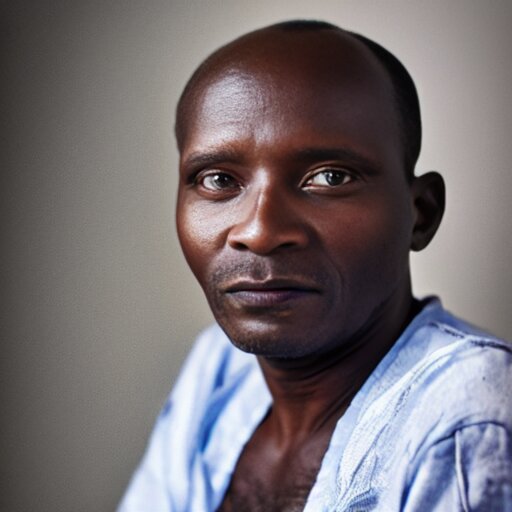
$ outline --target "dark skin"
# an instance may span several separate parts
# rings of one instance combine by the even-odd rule
[[[187,261],[204,290],[215,317],[235,345],[256,355],[273,398],[273,406],[243,450],[220,511],[301,511],[317,475],[335,425],[361,386],[417,311],[411,292],[408,259],[409,250],[425,248],[437,229],[443,212],[443,179],[434,172],[412,180],[406,179],[399,119],[388,74],[371,53],[352,37],[335,31],[286,33],[270,28],[247,35],[218,52],[189,95],[179,120],[180,178],[177,213],[178,232]]]

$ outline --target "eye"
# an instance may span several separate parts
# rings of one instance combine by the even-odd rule
[[[329,169],[324,169],[313,174],[308,177],[303,186],[308,187],[334,187],[348,184],[355,179],[351,174],[343,170]]]
[[[202,176],[197,177],[196,183],[200,185],[207,190],[212,191],[235,190],[239,188],[239,184],[233,177],[228,174],[221,172],[212,172]]]

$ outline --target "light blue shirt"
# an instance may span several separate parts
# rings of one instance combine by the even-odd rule
[[[417,512],[484,511],[512,511],[512,345],[483,333],[445,311],[437,299],[431,299],[404,332],[355,396],[345,414],[339,419],[304,510],[308,512],[339,511],[413,511]],[[212,326],[199,337],[166,404],[159,417],[143,460],[134,477],[117,512],[207,512],[216,510],[221,503],[242,449],[268,411],[272,401],[255,357],[235,349],[218,326]]]

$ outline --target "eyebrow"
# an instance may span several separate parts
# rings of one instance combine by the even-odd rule
[[[298,162],[311,163],[324,160],[337,160],[361,167],[370,174],[377,173],[381,166],[375,161],[352,149],[344,147],[334,148],[311,147],[298,150],[292,154],[291,159]],[[238,162],[243,159],[243,155],[237,150],[229,149],[216,150],[201,152],[194,152],[184,160],[183,165],[187,167],[197,168],[209,166],[217,164],[221,162]]]
[[[200,152],[194,152],[184,160],[183,165],[189,167],[194,167],[194,168],[212,165],[222,162],[232,162],[240,160],[240,153],[234,150],[222,149],[224,150]]]
[[[362,167],[369,173],[375,173],[382,167],[375,161],[352,149],[344,147],[336,148],[313,148],[306,148],[298,151],[294,156],[298,161],[311,162],[326,160],[339,160],[354,165]]]

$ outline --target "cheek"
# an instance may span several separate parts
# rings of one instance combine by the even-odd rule
[[[223,215],[219,215],[218,209],[209,208],[203,202],[200,206],[192,201],[179,200],[176,215],[176,223],[179,240],[185,257],[192,271],[201,284],[209,266],[216,256],[223,248],[228,229],[228,219]]]
[[[385,201],[365,205],[354,209],[348,208],[341,215],[337,216],[337,222],[323,223],[324,240],[328,242],[331,258],[338,270],[343,276],[345,283],[352,288],[360,288],[375,287],[382,283],[388,284],[400,278],[408,269],[408,258],[410,239],[411,221],[406,209],[404,210],[403,203],[395,201]]]

